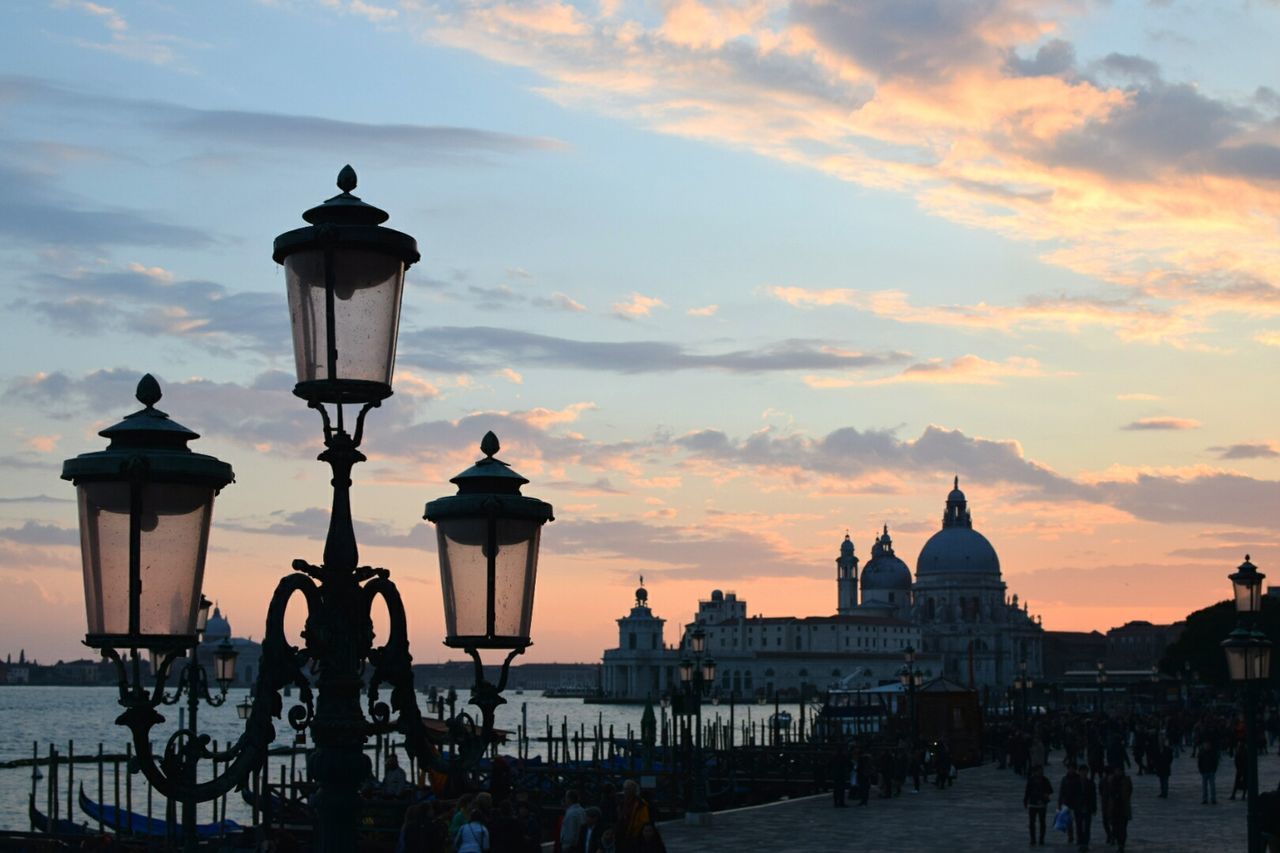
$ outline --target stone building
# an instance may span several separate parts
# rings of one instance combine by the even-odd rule
[[[941,527],[926,543],[918,556],[914,580],[907,564],[896,555],[887,524],[875,538],[869,560],[860,570],[853,540],[846,534],[836,561],[836,614],[811,617],[748,615],[747,603],[732,592],[717,590],[700,602],[693,622],[684,627],[676,647],[663,645],[663,619],[654,616],[642,584],[630,615],[619,619],[619,647],[604,652],[603,695],[615,701],[654,700],[678,684],[678,663],[689,654],[691,630],[701,628],[706,638],[706,655],[717,661],[716,688],[721,696],[749,700],[760,697],[810,695],[833,686],[873,686],[896,682],[908,645],[917,650],[916,665],[932,677],[940,676],[980,689],[1008,688],[1024,659],[1032,676],[1043,675],[1043,629],[1016,596],[1007,596],[996,549],[974,528],[966,499],[956,482],[947,499]]]

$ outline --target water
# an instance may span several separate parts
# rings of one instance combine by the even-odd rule
[[[120,712],[115,688],[84,687],[0,686],[0,762],[32,757],[32,744],[37,742],[40,758],[47,757],[50,742],[65,756],[69,740],[74,742],[76,756],[96,754],[100,742],[107,754],[123,754],[130,737],[128,730],[113,723]],[[515,733],[522,722],[522,711],[527,716],[530,738],[545,737],[548,717],[558,737],[561,723],[567,719],[571,736],[581,729],[590,738],[596,725],[602,723],[606,737],[612,724],[616,736],[625,737],[629,724],[638,737],[642,707],[629,705],[586,705],[579,699],[550,699],[534,693],[518,694],[508,690],[506,704],[497,708],[496,727]],[[31,768],[0,769],[0,829],[28,830],[27,800],[31,787]],[[198,721],[200,730],[215,739],[221,748],[235,740],[243,729],[234,706],[246,697],[246,690],[232,690],[222,707],[201,704]],[[160,708],[167,721],[152,730],[154,748],[160,752],[166,739],[178,728],[178,707]],[[76,763],[73,771],[77,789],[82,781],[88,796],[98,800],[97,765]],[[247,825],[252,816],[237,792],[227,796],[227,816]],[[133,808],[145,814],[147,782],[139,775],[132,777]],[[276,723],[276,746],[291,746],[293,731],[283,719]],[[59,767],[60,817],[66,818],[67,766]],[[105,801],[112,802],[114,784],[112,767],[107,764],[104,781]],[[271,779],[278,780],[281,765],[288,767],[289,757],[274,757],[270,764]],[[46,811],[45,779],[40,780],[36,796],[37,808]],[[155,794],[151,813],[158,818],[164,815],[164,800]],[[544,755],[545,746],[531,739],[530,755]],[[200,806],[199,821],[211,821],[210,804]],[[90,820],[76,807],[70,817],[80,823]],[[121,768],[121,801],[123,805],[127,773]],[[461,690],[457,710],[464,710],[468,691]],[[423,715],[430,716],[425,697],[418,696]],[[715,719],[715,712],[728,709],[708,708],[706,718]],[[285,698],[285,713],[296,702]],[[514,742],[503,752],[515,753]],[[739,706],[739,719],[745,718],[744,708]],[[297,758],[300,774],[303,757]]]

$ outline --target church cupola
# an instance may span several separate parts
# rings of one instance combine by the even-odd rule
[[[953,485],[953,489],[948,496],[942,524],[943,528],[972,528],[972,522],[965,495],[958,487],[958,476],[956,476]]]

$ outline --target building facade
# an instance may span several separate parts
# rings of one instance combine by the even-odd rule
[[[630,615],[619,619],[619,647],[605,651],[602,684],[603,697],[617,701],[655,700],[678,685],[678,663],[689,654],[691,629],[701,628],[706,638],[706,655],[716,660],[716,689],[720,696],[743,700],[808,695],[833,687],[875,686],[896,681],[908,646],[916,649],[916,665],[931,677],[941,676],[978,689],[1008,688],[1024,660],[1031,675],[1039,678],[1044,672],[1043,628],[1016,595],[1008,596],[995,547],[976,530],[957,477],[946,502],[941,529],[928,540],[918,556],[915,575],[895,552],[887,524],[876,537],[867,563],[860,569],[853,539],[846,534],[836,558],[836,614],[807,617],[748,615],[747,603],[732,592],[717,590],[700,602],[693,622],[684,627],[676,646],[664,645],[664,620],[653,614],[643,580]]]

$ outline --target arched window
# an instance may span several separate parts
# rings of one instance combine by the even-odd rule
[[[634,634],[629,634],[629,648],[633,650],[637,648],[637,636]]]

